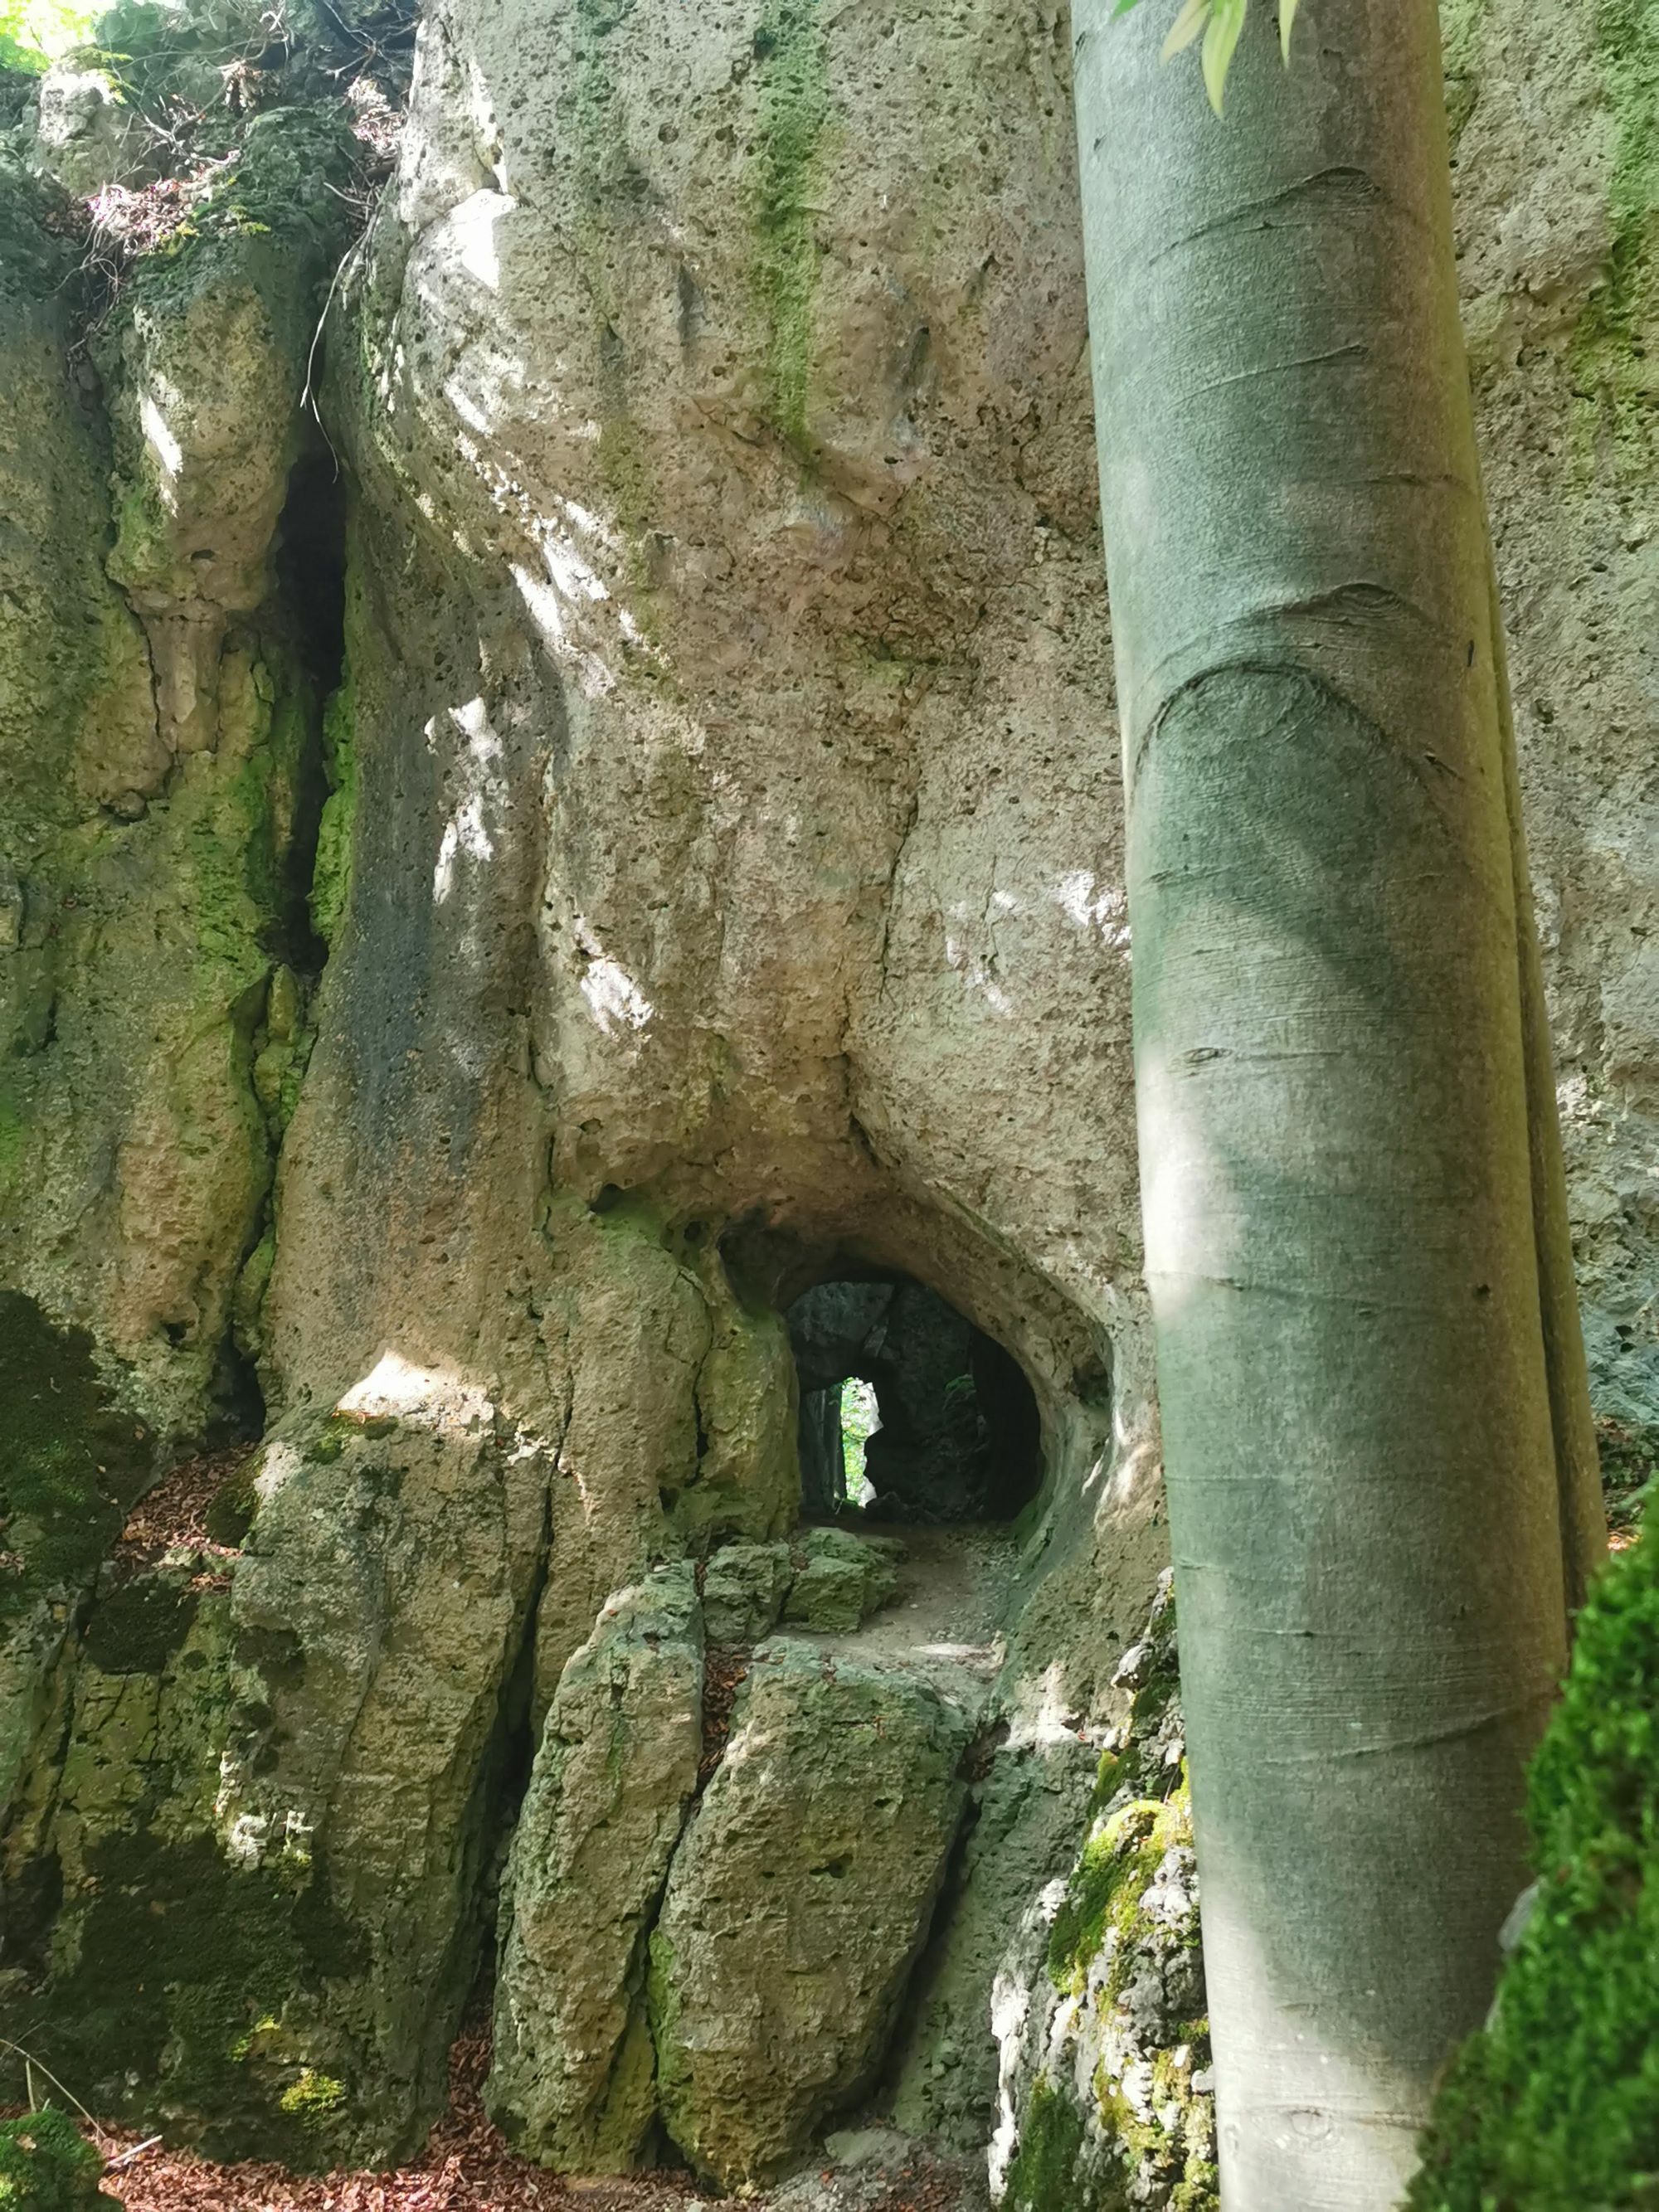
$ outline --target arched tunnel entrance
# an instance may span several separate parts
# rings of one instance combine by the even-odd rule
[[[800,1387],[800,1453],[805,1515],[930,1525],[1012,1521],[1036,1494],[1042,1475],[1040,1419],[1032,1389],[1015,1358],[932,1291],[911,1279],[826,1279],[795,1300],[786,1316]]]

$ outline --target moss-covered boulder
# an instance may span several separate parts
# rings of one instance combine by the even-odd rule
[[[0,2124],[0,2212],[106,2212],[114,2201],[98,2189],[105,2161],[66,2115],[50,2107]]]
[[[1650,1528],[1599,1580],[1582,1614],[1566,1691],[1533,1766],[1528,1810],[1539,1885],[1515,1920],[1522,1923],[1486,2026],[1463,2046],[1440,2094],[1407,2204],[1410,2212],[1629,2212],[1659,2203],[1659,1546]]]
[[[790,1625],[820,1632],[851,1633],[895,1595],[898,1583],[897,1559],[903,1555],[899,1540],[864,1537],[847,1529],[819,1528],[805,1532],[798,1547],[799,1567],[785,1605],[785,1620]]]
[[[5,1445],[0,1450],[0,1827],[47,1713],[52,1674],[64,1647],[76,1602],[93,1579],[100,1557],[120,1532],[125,1509],[146,1481],[150,1442],[146,1425],[118,1412],[96,1370],[91,1338],[83,1331],[56,1327],[33,1299],[0,1290],[0,1407],[4,1408]]]
[[[359,1967],[357,1936],[328,1903],[328,1882],[299,1838],[266,1865],[253,1865],[215,1829],[222,1758],[233,1734],[258,1717],[264,1686],[235,1655],[228,1592],[202,1586],[212,1561],[186,1555],[155,1571],[100,1575],[63,1717],[65,1744],[43,1818],[28,1794],[6,1840],[9,1954],[26,1961],[21,1987],[7,1993],[7,2018],[40,2059],[102,2113],[160,2124],[221,2154],[250,2148],[296,2164],[326,2162],[345,2112],[347,2088],[334,2044],[312,2040],[310,2005],[326,1980]],[[10,2063],[0,2069],[1,2095],[13,2087]]]
[[[787,1542],[763,1543],[738,1541],[721,1547],[708,1562],[703,1583],[704,1620],[708,1642],[718,1646],[752,1644],[767,1635],[778,1621],[794,1571],[790,1546]]]

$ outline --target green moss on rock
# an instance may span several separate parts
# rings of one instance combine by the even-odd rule
[[[319,936],[331,945],[347,905],[351,879],[352,854],[359,787],[356,694],[349,667],[345,680],[328,701],[323,719],[324,763],[328,787],[319,824],[310,900],[311,921]]]
[[[1214,2212],[1218,2187],[1195,1872],[1170,1578],[1164,1577],[1146,1637],[1124,1655],[1115,1680],[1132,1692],[1131,1710],[1103,1759],[1090,1808],[1090,1828],[1048,1934],[1047,2003],[1033,1990],[1028,2085],[1020,2101],[1018,2143],[1009,2172],[1007,2203],[1018,2212],[1077,2206],[1080,2212],[1122,2212],[1144,2204]]]
[[[49,2106],[14,2120],[0,2121],[0,2208],[5,2212],[106,2212],[113,2201],[100,2192],[98,2184],[105,2162],[67,2115]]]
[[[252,1526],[257,1509],[258,1497],[254,1479],[258,1455],[251,1454],[244,1464],[226,1479],[209,1506],[204,1518],[205,1533],[212,1541],[233,1549],[240,1547]]]
[[[277,2102],[281,2112],[303,2122],[323,2122],[345,2102],[346,2093],[343,2083],[331,2076],[308,2067],[302,2069],[299,2078],[280,2094]]]
[[[142,1826],[111,1830],[86,1856],[87,1885],[58,1935],[64,1961],[39,1996],[33,2045],[58,2074],[87,2083],[104,2109],[142,2118],[165,2112],[173,2127],[216,2155],[266,2155],[302,2166],[328,2162],[331,2148],[346,2143],[350,2118],[349,2090],[338,2074],[313,2064],[311,2041],[323,1983],[362,1966],[356,1932],[327,1904],[319,1880],[301,1865],[243,1869],[228,1863],[210,1836],[179,1837]]]
[[[1410,2212],[1634,2212],[1659,2200],[1659,1550],[1650,1532],[1610,1565],[1584,1606],[1565,1692],[1533,1765],[1528,1813],[1540,1886],[1486,2026],[1462,2048],[1436,2105],[1419,2172],[1407,2201]]]
[[[1440,15],[1447,113],[1453,144],[1456,143],[1473,112],[1478,92],[1476,65],[1480,33],[1486,14],[1487,0],[1441,0]]]
[[[1119,2190],[1108,2196],[1106,2185],[1079,2175],[1085,2135],[1084,2120],[1073,2100],[1050,2081],[1039,2080],[1030,2096],[1023,2122],[1019,2152],[1011,2172],[1005,2203],[1009,2212],[1054,2212],[1060,2207],[1073,2208],[1073,2212],[1118,2212],[1128,2203]]]
[[[765,362],[769,409],[775,428],[803,453],[807,445],[807,400],[812,351],[818,251],[809,191],[824,130],[831,116],[820,0],[769,0],[754,40],[760,66],[761,118],[754,175],[756,250],[753,282],[765,327]]]
[[[139,1576],[106,1592],[94,1606],[84,1640],[84,1655],[100,1672],[112,1674],[158,1674],[188,1635],[199,1601],[186,1573],[176,1572]]]
[[[145,1425],[120,1412],[94,1364],[92,1340],[85,1330],[55,1325],[33,1299],[15,1291],[0,1290],[0,1407],[5,1407],[5,1450],[0,1455],[0,1549],[17,1564],[0,1584],[0,1619],[3,1619],[9,1588],[15,1598],[47,1588],[84,1584],[119,1532],[126,1508],[142,1491],[149,1474],[150,1441]]]
[[[1170,1849],[1191,1847],[1190,1799],[1183,1770],[1181,1786],[1163,1803],[1136,1798],[1111,1814],[1085,1846],[1051,1933],[1048,1966],[1056,1986],[1069,1994],[1082,1995],[1091,1965],[1114,1936],[1112,1966],[1103,1991],[1106,2002],[1115,1999],[1132,1970],[1134,1939],[1141,1930],[1141,1900]]]

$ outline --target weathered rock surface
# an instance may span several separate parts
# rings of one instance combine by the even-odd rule
[[[805,1531],[796,1548],[797,1565],[784,1608],[785,1622],[801,1628],[832,1633],[851,1633],[891,1598],[897,1588],[903,1547],[897,1540],[871,1538],[838,1528],[814,1528]]]
[[[975,1717],[902,1672],[873,1669],[782,1638],[761,1647],[736,1711],[730,1744],[676,1862],[651,1949],[651,2009],[664,2116],[671,2136],[695,2165],[729,2186],[775,2175],[808,2147],[817,2127],[869,2084],[878,2065],[908,1972],[921,1948],[967,1796],[962,1766]]]
[[[724,1546],[713,1555],[705,1570],[702,1596],[706,1633],[711,1644],[748,1645],[763,1638],[777,1623],[797,1567],[789,1543],[757,1544],[740,1541]]]
[[[1525,811],[1556,1054],[1575,1250],[1593,1393],[1608,1463],[1641,1468],[1659,1459],[1659,1218],[1652,1164],[1659,1146],[1659,792],[1654,775],[1659,659],[1646,611],[1659,589],[1659,452],[1652,366],[1659,321],[1659,235],[1651,30],[1637,11],[1581,1],[1542,13],[1510,1],[1446,9],[1455,82],[1457,209],[1466,328],[1509,643]]]
[[[635,2161],[655,2115],[653,2055],[645,2008],[646,1936],[696,1783],[702,1746],[702,1628],[693,1571],[689,1562],[665,1569],[609,1601],[587,1642],[567,1663],[552,1703],[514,1839],[502,1896],[493,2068],[486,2095],[492,2115],[526,2153],[566,2171],[615,2171]]]
[[[1131,1709],[1100,1763],[1083,1848],[1068,1877],[1051,1883],[1028,1907],[1015,1939],[1006,1946],[993,2000],[1001,2055],[999,2123],[990,2157],[993,2188],[1013,2212],[1113,2212],[1125,2204],[1189,2212],[1216,2203],[1215,2127],[1189,1794],[1187,1785],[1170,1578],[1166,1572],[1145,1636],[1126,1653],[1118,1670]]]

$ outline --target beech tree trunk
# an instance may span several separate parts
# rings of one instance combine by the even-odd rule
[[[1569,1607],[1598,1546],[1582,1359],[1563,1252],[1565,1216],[1455,289],[1437,28],[1431,0],[1310,0],[1285,74],[1269,7],[1254,7],[1218,122],[1190,65],[1159,66],[1169,10],[1085,0],[1076,17],[1078,112],[1105,532],[1125,747],[1139,1128],[1215,2045],[1224,2201],[1231,2212],[1391,2206],[1407,2179],[1437,2068],[1488,2004],[1500,1924],[1525,1880],[1519,1817],[1523,1772],[1564,1662]]]

